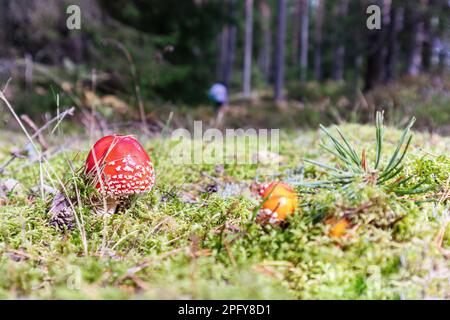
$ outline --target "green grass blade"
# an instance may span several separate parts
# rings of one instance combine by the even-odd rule
[[[345,174],[345,172],[343,171],[328,165],[312,160],[308,159],[303,159],[304,161],[305,162],[321,167],[325,169],[331,170],[342,174]]]
[[[349,165],[353,167],[352,169],[353,171],[362,172],[361,167],[361,161],[358,156],[356,151],[351,145],[348,140],[339,128],[335,127],[336,130],[343,141],[344,145],[327,129],[322,125],[320,125],[321,130],[324,132],[333,143],[336,150],[341,156],[339,158]],[[330,149],[326,148],[327,151],[337,156],[336,153],[331,151]],[[357,169],[355,169],[355,164],[356,166]]]
[[[361,174],[362,170],[355,166],[351,161],[346,158],[342,156],[338,153],[332,150],[323,144],[320,144],[320,147],[337,157],[339,159],[343,161],[347,165],[349,169],[352,169],[352,171],[360,172]]]
[[[384,170],[384,171],[388,171],[388,172],[394,168],[395,168],[394,163],[397,163],[398,166],[398,162],[396,162],[398,155],[404,143],[406,138],[408,137],[408,141],[410,142],[412,135],[410,134],[410,130],[413,125],[415,121],[415,118],[413,117],[407,126],[404,130],[399,141],[395,150],[391,157],[391,158],[387,166]]]
[[[375,162],[374,169],[377,169],[379,165],[381,157],[382,149],[382,143],[384,131],[383,127],[384,117],[383,112],[378,111],[376,114],[376,158]]]
[[[391,170],[389,174],[387,175],[380,175],[378,179],[377,184],[382,184],[387,181],[393,178],[399,174],[402,170],[405,167],[401,166],[394,170]]]
[[[340,130],[337,126],[336,129],[342,140],[345,144],[346,145],[349,152],[351,153],[352,157],[351,157],[353,161],[357,166],[361,166],[361,162],[355,150],[349,143],[345,136]]]
[[[351,152],[344,147],[338,140],[338,139],[331,134],[323,125],[320,125],[321,130],[327,135],[334,144],[336,149],[342,156],[346,158],[350,157],[350,160],[352,157]]]
[[[395,163],[388,168],[385,169],[383,173],[384,176],[384,173],[389,174],[393,169],[394,171],[398,166],[403,160],[406,154],[410,144],[412,140],[412,135],[410,135],[401,155]]]

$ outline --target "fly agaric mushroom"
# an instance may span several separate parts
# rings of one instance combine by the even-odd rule
[[[105,196],[106,210],[107,213],[114,213],[119,202],[126,199],[133,194],[143,193],[150,190],[154,184],[155,180],[154,169],[150,158],[140,143],[134,137],[130,136],[109,135],[104,137],[97,141],[91,150],[87,158],[85,170],[86,176],[94,182],[95,186],[100,193]]]
[[[278,224],[284,222],[287,215],[294,213],[297,207],[297,196],[293,188],[288,184],[281,182],[273,182],[269,184],[262,185],[258,191],[259,194],[264,200],[258,216],[258,221],[265,223],[267,221],[272,224]]]

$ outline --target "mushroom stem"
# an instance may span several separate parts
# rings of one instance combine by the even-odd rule
[[[109,196],[105,196],[100,206],[97,208],[96,213],[102,216],[105,215],[111,215],[115,213],[118,206],[119,202],[115,197]]]

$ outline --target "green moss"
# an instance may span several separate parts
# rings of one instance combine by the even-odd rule
[[[28,190],[39,183],[39,164],[34,164],[16,172],[27,160],[16,159],[8,168],[25,188],[25,194],[8,196],[0,210],[0,298],[16,298],[21,297],[53,299],[89,298],[112,299],[136,298],[297,299],[390,299],[436,297],[447,298],[449,292],[441,288],[446,282],[438,279],[448,271],[448,262],[433,242],[447,213],[445,200],[438,202],[440,193],[447,185],[449,160],[445,155],[450,139],[436,136],[432,142],[426,134],[416,133],[411,151],[405,159],[405,171],[427,182],[433,188],[420,200],[413,195],[399,197],[380,188],[354,183],[347,189],[312,191],[298,186],[301,179],[316,180],[323,179],[327,173],[302,162],[305,157],[327,162],[336,161],[318,148],[319,135],[315,132],[282,132],[281,154],[284,158],[278,177],[297,185],[300,207],[297,213],[288,219],[289,226],[285,229],[269,226],[262,227],[248,221],[256,204],[246,191],[221,191],[215,194],[204,193],[204,188],[213,182],[209,176],[219,180],[219,187],[243,185],[244,190],[257,178],[258,165],[242,166],[231,164],[225,166],[223,173],[218,173],[213,165],[173,165],[170,161],[171,142],[164,138],[140,139],[152,153],[157,173],[157,186],[149,193],[135,199],[128,209],[107,219],[95,215],[87,202],[77,212],[84,222],[88,255],[84,254],[83,236],[79,229],[62,233],[49,226],[48,206],[51,196],[42,199]],[[76,183],[82,199],[87,199],[94,193],[68,171],[68,158],[76,169],[82,166],[86,152],[78,154],[71,152],[54,156],[50,161],[56,175],[66,182]],[[341,217],[349,212],[354,229],[350,238],[333,238],[328,235],[330,226],[323,222],[329,216]],[[369,126],[345,125],[342,129],[358,142],[358,148],[370,149],[374,128]],[[386,151],[391,152],[401,132],[389,128],[386,132]],[[443,244],[447,249],[450,239],[448,229]],[[0,154],[0,163],[8,156],[6,151]],[[190,194],[196,201],[186,201],[185,194]],[[80,148],[87,151],[87,144]]]

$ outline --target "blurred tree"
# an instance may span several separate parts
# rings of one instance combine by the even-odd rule
[[[285,48],[286,26],[286,0],[278,0],[277,25],[277,38],[275,52],[275,82],[274,95],[276,101],[281,101],[285,98],[283,96],[284,78],[284,74],[285,54],[284,56]]]
[[[290,64],[293,66],[297,66],[298,62],[300,43],[300,34],[301,12],[301,0],[293,0],[293,10],[291,10],[291,18],[292,22],[291,39]]]
[[[259,65],[265,81],[269,83],[271,75],[272,44],[272,36],[271,27],[272,11],[271,7],[267,1],[262,0],[259,5],[259,15],[261,16],[262,42],[262,46],[260,50],[258,59]]]
[[[210,83],[216,80],[215,75],[212,71],[216,66],[217,51],[216,40],[224,20],[223,16],[227,15],[227,19],[232,25],[234,12],[234,0],[228,0],[229,9],[225,11],[221,1],[167,0],[127,1],[123,0],[111,1],[102,0],[102,6],[109,14],[123,23],[144,32],[152,35],[155,44],[163,54],[161,58],[172,66],[165,69],[153,87],[156,93],[165,99],[174,101],[181,100],[192,103],[201,101],[205,99],[205,90],[209,87]],[[228,84],[234,54],[232,44],[235,40],[235,32],[231,26],[228,35],[228,49],[226,62],[224,68],[223,81]],[[164,51],[169,46],[174,50]]]
[[[1,29],[0,36],[0,44],[4,44],[8,41],[7,40],[6,38],[9,33],[9,31],[7,28],[7,16],[6,18],[7,10],[7,2],[5,1],[0,1],[0,31]],[[0,45],[0,57],[5,56],[6,56],[6,46],[2,45]]]
[[[252,49],[253,27],[253,0],[246,0],[245,5],[245,29],[244,52],[244,57],[243,80],[243,96],[247,98],[250,97],[251,89],[251,83],[252,61]]]
[[[434,33],[432,27],[432,11],[427,9],[423,15],[423,37],[424,35],[422,46],[422,67],[424,72],[429,72],[431,67],[432,48],[433,36]]]
[[[418,75],[421,70],[422,66],[422,50],[424,45],[425,35],[425,11],[425,7],[427,4],[427,0],[420,0],[419,2],[409,6],[408,16],[407,14],[408,23],[411,27],[412,40],[410,43],[407,72],[410,75],[414,76]]]
[[[334,62],[332,75],[334,80],[339,81],[343,80],[344,74],[345,44],[345,40],[346,26],[345,19],[348,13],[349,0],[342,0],[337,2],[334,8],[334,22],[336,33],[334,48]]]
[[[218,79],[225,84],[228,87],[230,84],[233,72],[233,68],[235,59],[237,30],[236,21],[236,0],[225,0],[223,3],[224,20],[220,37],[219,56],[220,54],[219,65],[219,72]]]
[[[1,0],[0,5],[0,50],[2,78],[7,78],[17,59],[26,59],[26,67],[20,70],[27,88],[33,88],[31,80],[35,81],[37,73],[32,73],[32,65],[37,63],[55,66],[57,71],[67,71],[60,66],[69,66],[86,79],[86,70],[102,70],[106,75],[95,86],[102,93],[131,95],[135,81],[142,87],[142,98],[195,104],[204,102],[205,92],[212,82],[220,81],[232,89],[240,90],[248,97],[251,91],[268,84],[273,84],[275,100],[282,100],[285,81],[290,89],[308,80],[308,70],[316,81],[327,79],[351,81],[355,94],[362,83],[366,91],[405,74],[416,76],[422,72],[448,72],[450,46],[449,31],[450,4],[448,0],[244,0],[115,0],[76,0],[83,12],[83,31],[70,33],[65,26],[65,6],[71,0]],[[374,3],[382,8],[382,30],[368,30],[366,8]],[[137,76],[130,77],[130,61],[119,51],[129,51],[136,66]],[[122,50],[105,45],[105,38],[122,45]],[[257,68],[252,68],[253,56],[257,57]],[[83,79],[83,85],[90,81]]]
[[[432,71],[432,67],[436,67],[439,60],[438,55],[442,48],[441,44],[446,42],[441,40],[447,36],[448,38],[450,11],[450,3],[445,0],[429,0],[425,9],[424,16],[424,38],[422,55],[423,67],[423,71],[427,72]]]
[[[388,49],[386,57],[386,68],[385,72],[384,81],[387,82],[392,80],[396,78],[396,74],[398,65],[398,61],[400,48],[400,41],[398,37],[399,34],[403,28],[404,18],[404,6],[393,6],[391,13],[391,21],[389,33],[388,38]]]
[[[317,4],[315,18],[315,31],[314,35],[315,39],[314,58],[314,76],[317,81],[320,81],[322,73],[322,60],[323,30],[324,10],[325,6],[324,4],[325,0],[317,0]]]
[[[301,23],[300,32],[301,35],[300,39],[300,81],[304,83],[307,78],[308,65],[309,33],[309,0],[300,0],[300,19]]]
[[[387,50],[385,45],[387,33],[389,29],[390,21],[391,0],[378,0],[370,2],[377,5],[382,9],[382,22],[381,29],[376,29],[368,30],[366,40],[367,50],[366,54],[367,58],[367,62],[365,76],[365,86],[364,90],[367,91],[373,89],[378,84],[382,83],[384,72],[384,61],[386,60]]]

